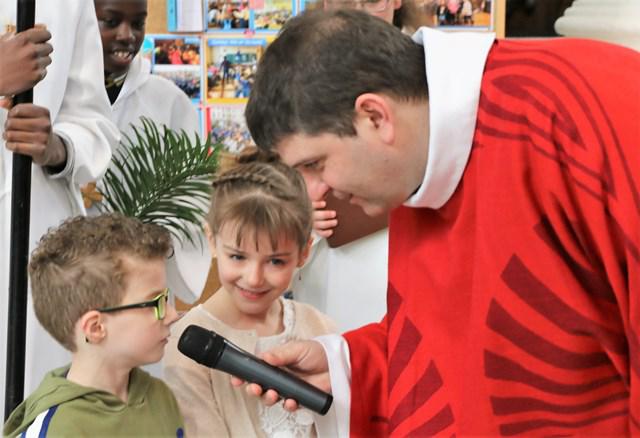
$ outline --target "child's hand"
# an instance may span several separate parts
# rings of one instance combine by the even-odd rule
[[[314,210],[313,215],[313,229],[319,236],[327,238],[333,234],[333,229],[337,226],[338,222],[336,215],[336,211],[332,210],[323,210],[326,206],[326,201],[313,201],[312,204]]]
[[[9,33],[0,36],[0,96],[11,96],[33,87],[46,76],[46,67],[51,64],[51,54],[53,47],[47,41],[51,38],[51,34],[45,29],[41,27],[36,27],[17,34]]]
[[[266,362],[277,367],[285,367],[309,383],[326,392],[331,392],[331,386],[327,356],[321,344],[316,341],[290,341],[269,351],[260,356]],[[264,405],[271,406],[281,398],[275,390],[271,389],[264,392],[261,386],[252,383],[247,385],[246,390],[249,395],[261,397]],[[295,411],[300,407],[294,399],[285,399],[284,408],[289,411]],[[240,386],[246,382],[232,376],[232,382],[233,386]]]
[[[66,149],[61,139],[53,133],[48,109],[32,104],[21,104],[12,108],[8,113],[3,136],[5,140],[7,149],[17,153],[31,156],[34,162],[42,166],[57,167],[63,165],[66,161]]]

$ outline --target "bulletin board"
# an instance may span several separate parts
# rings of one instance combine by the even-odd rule
[[[201,116],[202,134],[211,136],[212,141],[222,143],[229,152],[233,153],[253,144],[244,119],[244,111],[255,65],[283,22],[281,18],[294,15],[312,3],[318,3],[324,0],[216,0],[148,0],[147,35],[142,52],[151,61],[153,72],[174,81],[192,100]],[[453,22],[439,23],[438,18],[433,12],[436,3],[431,0],[403,0],[412,1],[434,20],[431,25],[446,31],[480,31],[495,32],[499,39],[505,36],[506,0],[473,0],[473,12],[471,20],[461,16],[462,9]],[[328,242],[331,247],[340,246],[384,228],[387,224],[387,217],[369,218],[358,208],[334,198],[329,198],[330,207],[351,218],[356,227],[338,227]],[[171,20],[172,8],[177,8],[181,1],[202,1],[202,28],[189,32],[169,32],[171,27],[175,25],[175,16]],[[179,311],[185,311],[194,305],[205,301],[220,287],[216,262],[212,261],[206,284],[200,299],[196,303],[186,304],[177,299],[175,304]],[[249,15],[232,23],[225,22],[224,7],[212,14],[211,8],[217,8],[220,4],[233,6],[236,17],[248,7]],[[172,52],[178,62],[171,62],[172,56],[158,60],[168,52]],[[184,57],[188,52],[194,52],[190,57]]]
[[[171,79],[189,95],[201,115],[202,135],[212,134],[215,141],[222,141],[231,150],[250,144],[248,132],[242,122],[242,115],[252,83],[256,64],[267,45],[276,37],[278,30],[287,18],[296,14],[308,7],[322,5],[323,0],[148,0],[147,38],[145,43],[153,66],[153,72]],[[421,23],[447,31],[466,31],[495,32],[500,39],[505,33],[505,16],[506,0],[444,0],[445,4],[459,4],[457,14],[439,17],[436,12],[441,0],[404,0],[405,4],[429,17]],[[176,48],[184,52],[186,48],[194,49],[193,39],[201,39],[198,48],[198,70],[195,65],[178,67],[169,63],[156,63],[153,51],[164,45],[170,46],[169,41],[174,37]],[[197,8],[199,15],[195,20],[180,20],[180,11],[188,9],[191,15]],[[472,11],[470,15],[466,12],[470,3]],[[188,28],[181,28],[188,22]]]
[[[498,38],[503,38],[505,34],[505,16],[506,0],[466,0],[461,3],[460,0],[446,0],[442,3],[438,1],[426,0],[430,5],[430,13],[432,16],[432,25],[436,28],[447,31],[482,31],[495,32]]]
[[[285,19],[312,5],[321,5],[323,0],[148,0],[147,36],[145,46],[153,66],[153,72],[172,80],[188,94],[201,115],[202,136],[210,135],[213,141],[222,143],[229,152],[236,152],[244,147],[253,145],[244,120],[244,109],[255,72],[255,67],[265,48],[275,37]],[[446,31],[466,31],[495,32],[498,38],[504,37],[506,0],[470,0],[472,11],[470,16],[462,1],[453,15],[439,17],[436,12],[439,0],[403,0],[414,2],[411,6],[422,11],[430,21],[423,23]],[[177,21],[174,16],[188,3],[192,13],[194,5],[200,8],[201,18],[197,24],[198,28],[189,32],[173,29]],[[336,233],[330,246],[339,246],[385,226],[386,219],[366,227]],[[157,55],[169,50],[182,52],[182,61],[178,58],[177,65],[172,62],[158,62]],[[194,66],[183,55],[189,51],[193,52],[196,45],[197,61]],[[198,39],[200,44],[194,44],[193,39]]]
[[[166,0],[148,0],[148,15],[146,23],[146,33],[153,34],[164,34],[168,32],[167,19],[167,5]]]

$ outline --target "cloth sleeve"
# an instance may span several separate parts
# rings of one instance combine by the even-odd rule
[[[349,350],[345,339],[339,335],[324,335],[313,339],[322,344],[328,359],[329,369],[333,399],[332,405],[328,414],[324,416],[314,414],[315,421],[319,438],[330,437],[349,437],[350,388],[351,369],[349,359]]]
[[[99,31],[92,2],[87,2],[91,7],[83,7],[76,32],[72,59],[63,100],[59,113],[53,123],[53,132],[61,137],[72,152],[68,156],[74,166],[68,166],[60,173],[51,175],[51,178],[68,177],[71,184],[83,184],[99,179],[107,169],[111,156],[111,146],[118,143],[120,135],[118,130],[111,120],[111,109],[102,82],[95,79],[104,75],[101,59],[96,56],[96,51],[100,51]],[[97,59],[101,62],[92,62]]]
[[[387,327],[386,318],[381,322],[368,325],[350,332],[345,333],[344,337],[348,344],[351,368],[351,381],[350,436],[355,437],[364,437],[387,436],[388,417],[387,412],[388,385],[387,380]]]

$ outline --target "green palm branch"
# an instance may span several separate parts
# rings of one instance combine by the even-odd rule
[[[187,241],[195,243],[192,229],[201,227],[208,205],[211,179],[217,168],[221,144],[212,145],[209,136],[204,143],[197,136],[194,143],[184,131],[177,133],[164,126],[161,131],[153,121],[147,118],[141,118],[142,127],[133,127],[133,137],[126,136],[112,159],[112,163],[102,180],[99,190],[103,196],[103,200],[99,207],[101,211],[119,212],[127,216],[134,217],[146,223],[154,223],[165,227],[182,242]]]

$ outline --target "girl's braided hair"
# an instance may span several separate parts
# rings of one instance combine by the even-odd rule
[[[280,161],[277,154],[256,149],[251,149],[237,157],[237,164],[225,170],[215,177],[212,183],[211,205],[208,217],[209,226],[214,236],[219,232],[222,227],[229,224],[234,227],[236,234],[236,243],[239,247],[247,232],[253,232],[256,245],[258,241],[258,233],[268,233],[272,247],[276,249],[279,239],[284,237],[295,240],[301,251],[305,247],[310,237],[312,226],[312,208],[303,178],[297,171]]]

